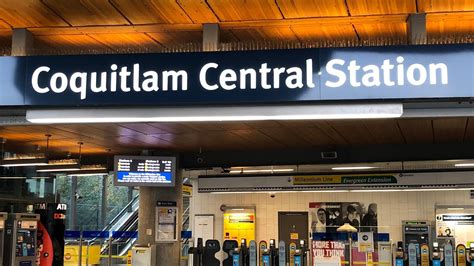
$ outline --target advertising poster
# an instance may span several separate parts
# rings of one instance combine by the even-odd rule
[[[346,256],[345,251],[346,251],[344,242],[338,241],[312,241],[312,250],[313,266],[340,266],[343,261],[345,261]]]
[[[348,223],[356,228],[361,232],[372,232],[377,233],[377,203],[372,203],[365,205],[358,202],[329,202],[325,203],[321,202],[314,202],[309,204],[309,210],[311,218],[311,231],[314,233],[335,233],[338,227],[342,226],[344,223]]]

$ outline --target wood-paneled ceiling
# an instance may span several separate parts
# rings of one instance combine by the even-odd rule
[[[49,145],[52,153],[64,156],[68,151],[74,154],[78,152],[78,142],[84,142],[82,149],[84,154],[96,155],[103,154],[137,154],[142,150],[148,149],[164,151],[196,152],[201,151],[244,151],[323,148],[346,148],[376,145],[395,145],[457,143],[474,143],[474,118],[463,118],[414,118],[375,120],[305,121],[280,121],[197,123],[146,123],[67,125],[35,126],[16,126],[0,127],[0,138],[7,139],[6,150],[15,151],[32,152],[37,145],[45,147],[46,143],[45,133],[52,135]]]
[[[0,0],[0,47],[9,47],[12,28],[29,28],[36,38],[35,43],[36,48],[98,50],[137,49],[174,46],[189,43],[200,43],[202,39],[202,23],[219,23],[222,30],[222,42],[298,41],[302,42],[328,40],[361,40],[383,38],[404,39],[406,35],[406,22],[408,14],[426,12],[428,36],[457,35],[474,34],[474,0],[468,0],[145,0],[139,1],[119,0]]]

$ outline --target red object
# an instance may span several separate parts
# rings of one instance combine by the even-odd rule
[[[38,245],[40,252],[40,257],[39,266],[53,266],[53,252],[54,252],[51,238],[48,232],[41,222],[38,222],[38,231],[41,231],[42,238],[38,240],[39,245]]]

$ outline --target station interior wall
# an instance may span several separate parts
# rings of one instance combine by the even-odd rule
[[[276,193],[274,198],[270,197],[269,193],[223,194],[197,193],[197,180],[193,185],[193,196],[191,200],[191,217],[197,214],[214,214],[214,238],[223,243],[223,213],[220,209],[220,205],[235,206],[256,206],[256,238],[257,242],[261,240],[278,239],[278,211],[309,211],[309,202],[360,202],[365,204],[378,203],[378,215],[379,233],[389,233],[392,242],[402,241],[402,220],[426,220],[435,221],[435,205],[474,205],[474,199],[470,199],[470,192],[465,190],[455,191],[435,191],[385,192],[310,192],[288,193]],[[474,227],[468,232],[474,234]]]

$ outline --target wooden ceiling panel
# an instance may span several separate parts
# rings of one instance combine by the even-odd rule
[[[274,0],[207,0],[207,2],[218,17],[222,21],[236,21],[253,20],[264,19],[262,20],[271,19],[282,19],[283,17],[279,9]]]
[[[307,146],[312,144],[313,143],[307,141],[303,138],[299,137],[291,130],[286,128],[282,128],[278,130],[270,129],[272,128],[270,128],[258,130],[272,139],[286,146],[286,147],[293,148],[297,147],[298,148],[307,147]]]
[[[73,154],[78,154],[79,150],[79,147],[76,140],[56,140],[50,142],[49,148],[56,153],[66,153],[70,152]],[[104,153],[106,147],[99,145],[91,143],[85,143],[81,147],[81,154],[95,154]],[[44,142],[40,141],[32,141],[24,144],[32,146],[39,145],[44,146]]]
[[[385,14],[400,14],[417,13],[416,0],[399,0],[395,1],[391,0],[347,0],[349,11],[352,16],[374,15]]]
[[[433,122],[434,135],[434,139],[436,143],[447,143],[462,142],[464,139],[466,127],[468,122],[467,118],[445,118],[441,119],[434,119]]]
[[[420,12],[442,12],[463,11],[474,11],[474,0],[418,0],[418,8]]]
[[[127,127],[128,124],[123,124],[125,125],[119,124],[91,124],[90,127],[98,129],[104,131],[109,132],[111,136],[140,136],[145,135],[142,133],[137,131],[132,127]]]
[[[119,9],[133,24],[169,23],[191,23],[192,21],[189,17],[175,0],[143,0],[139,2],[127,0],[111,0],[115,7]]]
[[[230,31],[241,41],[281,41],[285,42],[294,41],[298,40],[294,32],[288,27],[268,27],[266,28],[240,29],[232,30]]]
[[[192,133],[196,133],[196,130],[188,126],[187,127],[187,123],[182,123],[164,122],[160,122],[158,123],[148,123],[148,124],[161,130],[162,130],[168,134],[181,134]]]
[[[296,136],[302,138],[314,146],[331,146],[346,143],[343,141],[342,142],[336,137],[331,139],[331,136],[336,136],[337,132],[330,126],[324,121],[306,120],[289,120],[287,121],[279,121],[278,123],[292,131]]]
[[[354,23],[354,26],[359,36],[362,40],[367,39],[387,38],[396,39],[406,39],[407,33],[406,21],[402,21],[397,23],[372,23],[368,24],[360,23]]]
[[[175,147],[176,147],[177,150],[182,151],[188,151],[193,150],[197,152],[201,146],[200,146],[202,142],[203,136],[202,136],[198,134],[190,133],[186,133],[188,134],[164,134],[154,135],[154,138],[155,137],[168,142]]]
[[[251,127],[242,122],[192,122],[190,123],[186,123],[186,126],[193,129],[198,132],[203,132],[222,131],[243,130],[253,129]]]
[[[103,25],[126,25],[130,23],[106,0],[70,0],[66,1],[60,0],[42,0],[42,2],[57,13],[69,23],[74,26]]]
[[[294,32],[300,41],[324,41],[347,40],[357,40],[357,35],[354,29],[350,23],[341,23],[336,25],[332,25],[294,26],[291,27]]]
[[[104,45],[96,40],[92,38],[87,35],[42,35],[40,36],[35,36],[35,47],[39,48],[62,49],[73,49],[94,50],[96,49],[103,50],[108,48]]]
[[[245,124],[254,129],[258,129],[273,128],[281,128],[282,126],[279,122],[275,121],[265,120],[267,121],[248,121],[244,122]]]
[[[320,128],[308,125],[308,121],[306,122],[306,126],[300,126],[293,124],[297,121],[285,121],[284,124],[293,134],[293,138],[301,138],[312,146],[332,146],[340,144],[335,141],[335,140],[331,138],[326,134]]]
[[[359,121],[351,120],[344,121],[333,121],[327,122],[351,145],[363,145],[374,144],[374,139],[370,132],[364,124]]]
[[[127,49],[142,50],[146,51],[151,50],[149,51],[159,50],[161,47],[155,40],[146,34],[142,33],[131,33],[127,34],[90,34],[89,36],[94,39],[110,48],[115,49]]]
[[[202,31],[175,31],[173,32],[148,33],[150,34],[147,34],[162,45],[167,47],[194,43],[195,44],[202,44]]]
[[[427,14],[427,32],[429,36],[438,36],[442,37],[448,35],[454,35],[461,36],[465,34],[474,34],[474,12],[470,12],[466,13],[447,13]]]
[[[194,23],[215,23],[219,22],[219,20],[209,7],[205,0],[177,0],[178,3],[184,10]]]
[[[285,0],[276,0],[279,7],[285,18],[319,17],[340,16],[347,16],[348,14],[346,5],[344,0],[327,0],[323,1],[317,0],[295,0],[291,1]]]
[[[397,122],[405,139],[407,144],[426,143],[433,143],[434,139],[434,134],[432,124],[432,119],[399,119]]]
[[[11,26],[7,23],[1,19],[0,20],[0,29],[11,29]]]
[[[262,149],[267,148],[271,149],[276,148],[283,148],[286,146],[285,145],[277,141],[276,141],[268,136],[257,130],[234,130],[236,131],[232,131],[232,133],[244,139],[246,144],[254,149]]]
[[[373,137],[376,144],[405,144],[405,141],[396,121],[397,120],[393,120],[387,119],[389,120],[367,120],[362,122],[370,132]]]
[[[68,26],[68,24],[53,12],[46,6],[40,1],[35,0],[2,0],[0,3],[0,18],[4,21],[15,28],[35,27],[44,26]]]
[[[474,118],[469,118],[467,124],[465,132],[464,141],[467,142],[474,142]]]
[[[11,30],[2,30],[4,29],[0,30],[0,50],[2,47],[7,48],[11,47],[12,42],[11,39]]]
[[[165,134],[169,133],[159,128],[157,128],[145,123],[128,123],[124,124],[116,125],[116,129],[110,128],[108,129],[115,130],[119,130],[121,136],[131,136],[152,135],[161,134]]]

